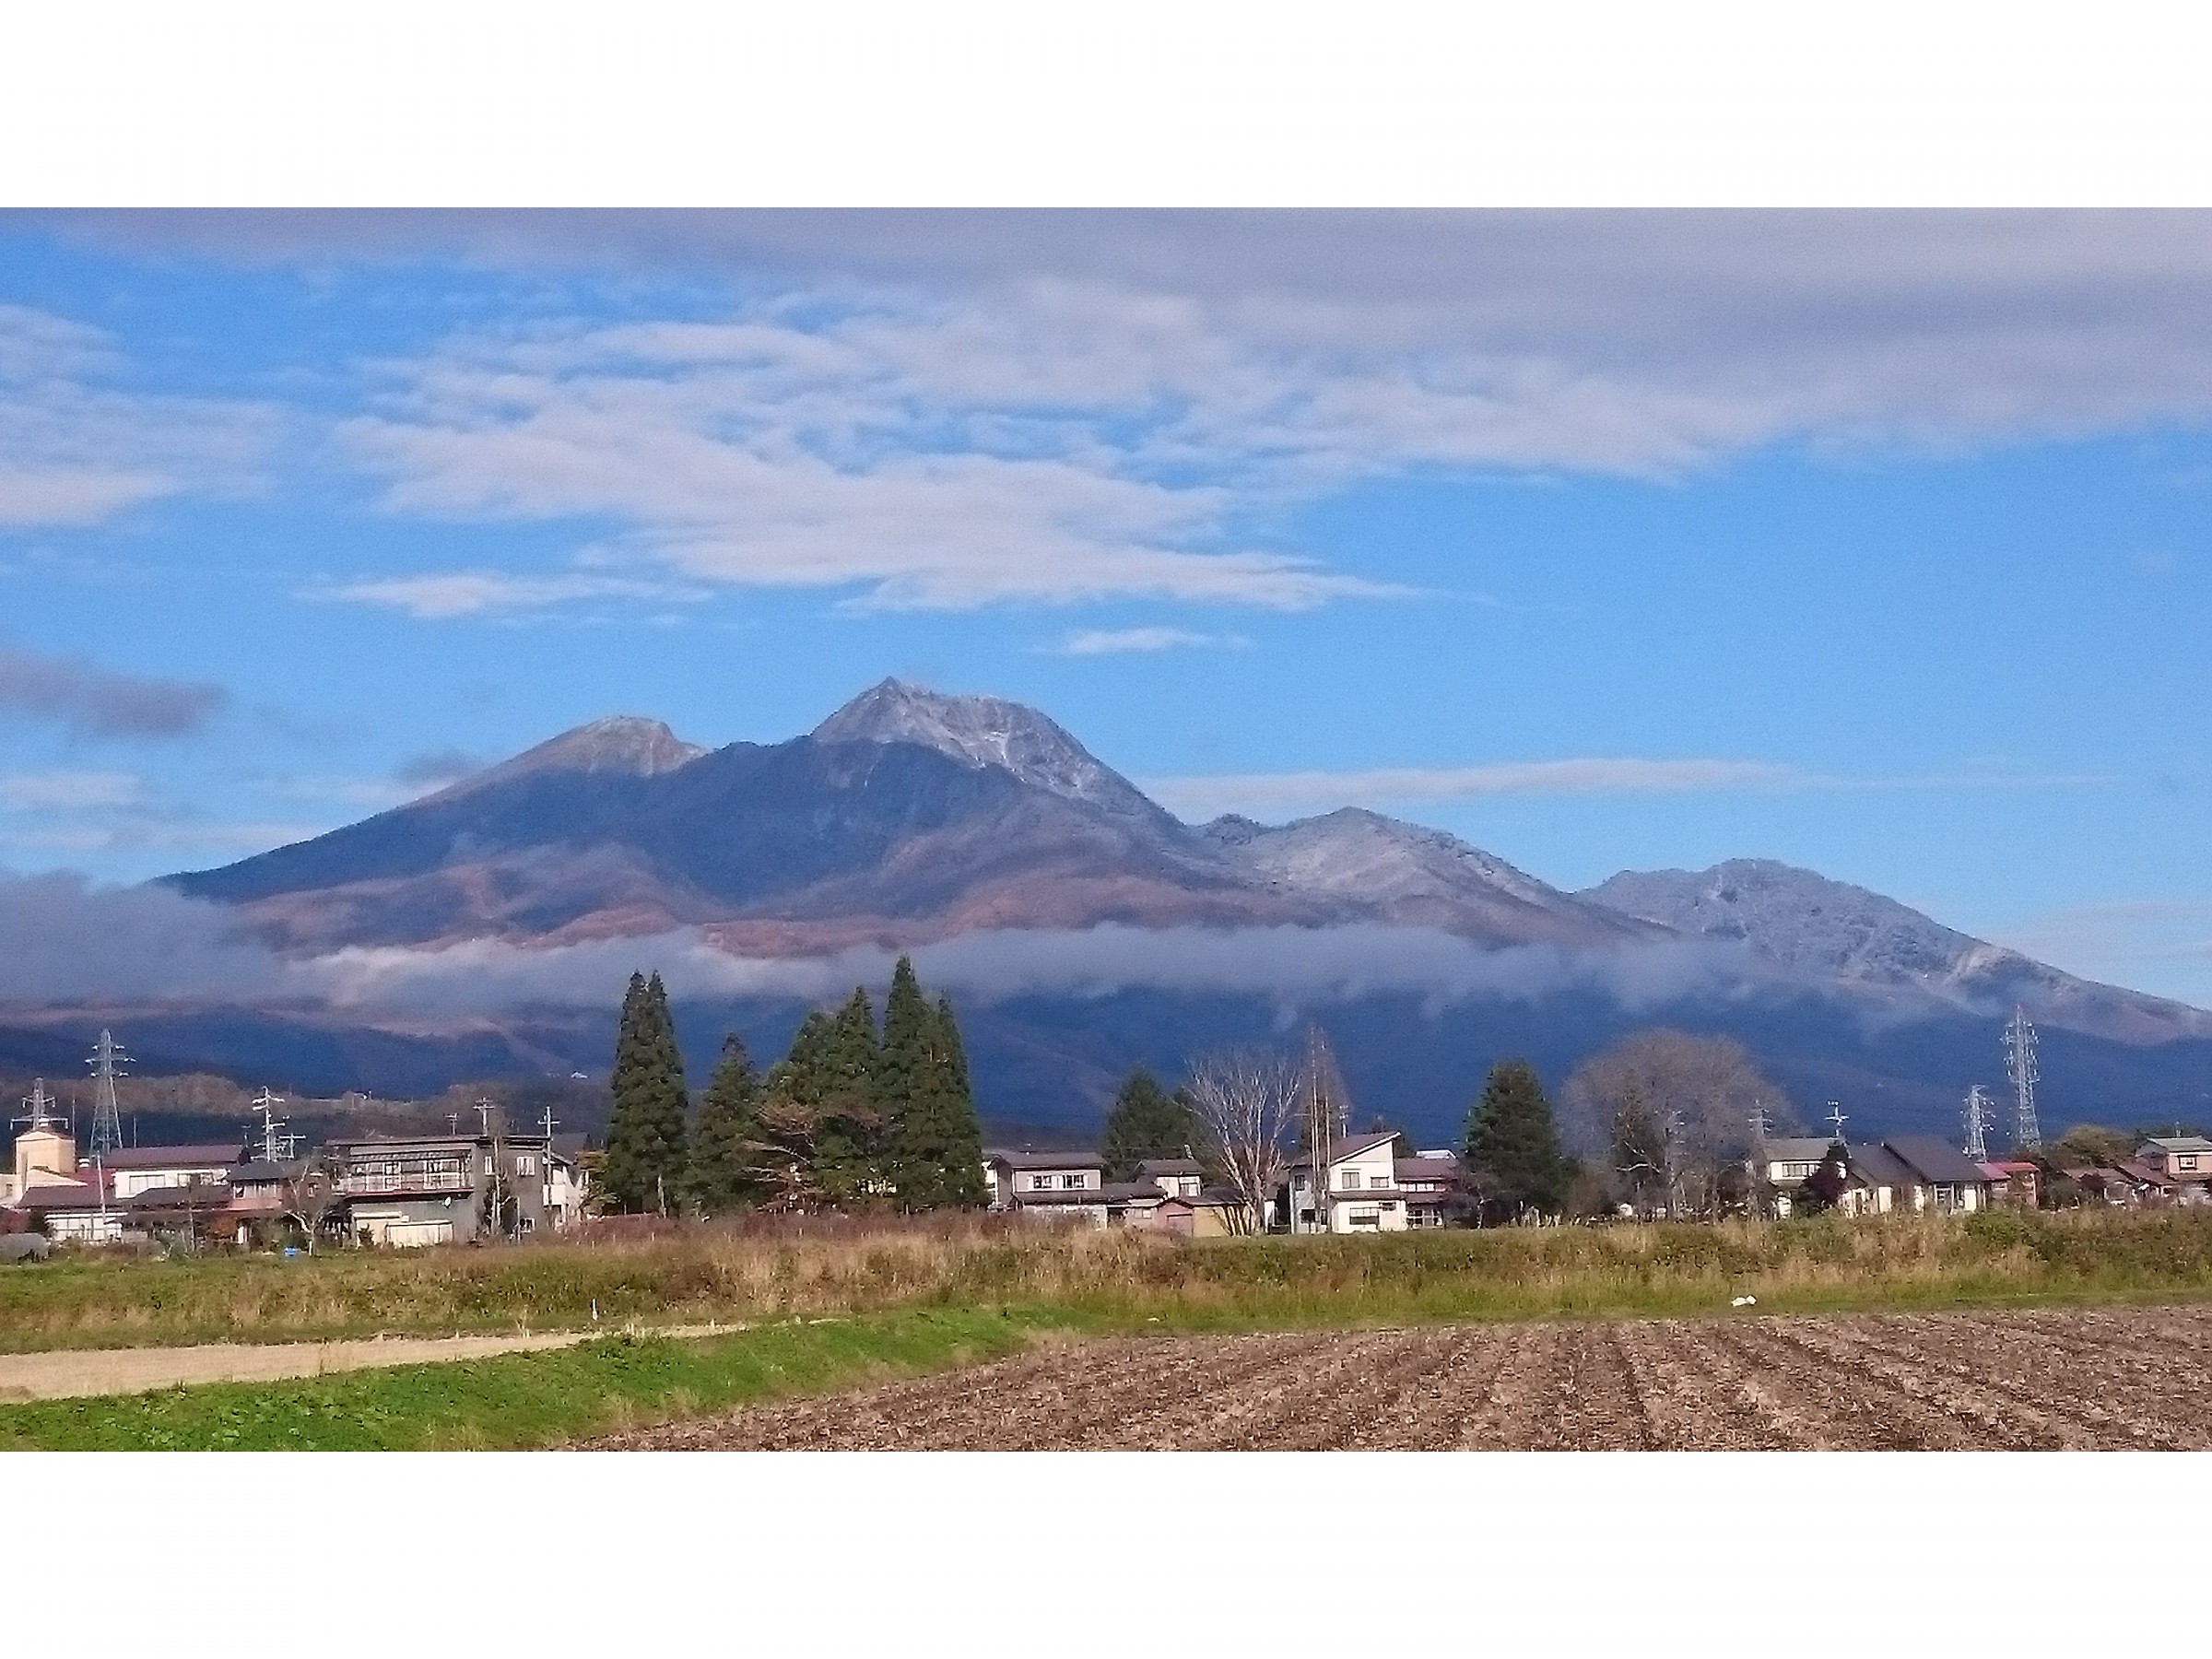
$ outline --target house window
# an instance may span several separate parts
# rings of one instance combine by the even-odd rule
[[[2194,1171],[2197,1167],[2197,1159],[2195,1155],[2178,1155],[2174,1160],[2175,1168],[2182,1171]]]
[[[1359,1172],[1356,1170],[1347,1168],[1340,1172],[1340,1186],[1347,1190],[1357,1190],[1360,1184]]]
[[[1032,1190],[1041,1191],[1049,1190],[1053,1184],[1052,1176],[1040,1174],[1031,1177],[1031,1184]]]
[[[492,1155],[487,1153],[483,1159],[483,1172],[487,1177],[494,1173]]]
[[[517,1175],[523,1177],[531,1177],[536,1173],[536,1158],[533,1155],[524,1154],[518,1157],[516,1162]]]
[[[1369,1183],[1371,1188],[1378,1188],[1386,1189],[1391,1185],[1392,1178],[1388,1176],[1379,1175],[1371,1175]]]

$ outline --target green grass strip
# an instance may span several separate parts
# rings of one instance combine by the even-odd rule
[[[606,1336],[569,1348],[366,1371],[312,1380],[199,1385],[132,1395],[64,1399],[0,1407],[0,1450],[359,1450],[524,1449],[573,1441],[606,1432],[894,1375],[912,1374],[1002,1357],[1023,1346],[1030,1322],[979,1310],[934,1310],[875,1315],[831,1323],[780,1324],[710,1339]]]

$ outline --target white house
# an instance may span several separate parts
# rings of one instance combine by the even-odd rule
[[[1029,1205],[1100,1205],[1102,1201],[1098,1195],[1104,1183],[1104,1159],[1093,1151],[995,1148],[985,1150],[984,1168],[989,1182],[992,1207],[1004,1210]]]
[[[1204,1190],[1204,1169],[1197,1160],[1185,1158],[1141,1160],[1136,1167],[1136,1180],[1156,1184],[1163,1194],[1172,1196],[1193,1198],[1199,1196]]]
[[[1403,1230],[1408,1226],[1406,1194],[1398,1185],[1394,1149],[1397,1133],[1385,1129],[1338,1140],[1324,1154],[1318,1182],[1310,1157],[1292,1165],[1288,1173],[1288,1216],[1292,1232],[1346,1232]]]
[[[117,1147],[104,1155],[103,1163],[112,1179],[112,1196],[127,1199],[147,1190],[223,1182],[231,1168],[242,1161],[241,1145],[234,1143],[153,1147]]]

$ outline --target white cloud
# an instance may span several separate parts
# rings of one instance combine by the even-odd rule
[[[700,596],[665,583],[587,575],[517,576],[478,571],[378,579],[328,584],[305,590],[302,596],[315,600],[357,603],[402,610],[420,620],[442,620],[528,611],[594,600],[633,599],[658,603],[683,602]]]
[[[1346,806],[1477,798],[1505,795],[1637,794],[1732,791],[1821,790],[2008,790],[2085,787],[2110,783],[2110,777],[2083,774],[2022,774],[1985,769],[1915,776],[1836,777],[1779,763],[1704,759],[1665,759],[1594,758],[1501,763],[1455,768],[1415,768],[1171,777],[1140,780],[1140,785],[1152,798],[1185,818],[1201,818],[1230,812],[1261,817],[1325,811]]]
[[[1740,989],[1757,972],[1742,946],[1676,940],[1586,953],[1538,946],[1489,949],[1433,929],[1382,926],[1142,929],[1107,924],[1088,929],[987,931],[914,948],[915,967],[929,982],[985,1003],[1034,994],[1098,997],[1138,986],[1195,994],[1262,994],[1287,1007],[1375,994],[1419,994],[1433,1009],[1486,994],[1534,1000],[1573,986],[1594,989],[1630,1007]],[[866,946],[814,957],[745,957],[720,949],[695,929],[535,948],[481,939],[441,947],[351,947],[288,965],[292,985],[340,1007],[449,1018],[532,1006],[606,1006],[617,1001],[629,974],[642,963],[654,964],[677,995],[686,997],[789,996],[819,999],[889,977],[896,953]]]
[[[129,773],[63,771],[0,776],[0,806],[18,811],[75,811],[142,806],[147,799],[142,780]]]
[[[2197,322],[2212,297],[2212,218],[2205,216],[1335,216],[1015,217],[696,221],[697,241],[806,268],[797,281],[723,315],[462,339],[397,371],[393,395],[343,433],[398,511],[460,517],[613,520],[629,527],[618,549],[713,583],[849,587],[872,606],[952,606],[1138,596],[1298,609],[1378,590],[1266,545],[1253,526],[1358,478],[1422,470],[1677,474],[1776,443],[1951,447],[2212,417],[2212,345]],[[653,222],[664,250],[685,234]]]
[[[100,383],[116,377],[124,367],[105,335],[72,322],[23,307],[0,302],[0,529],[78,526],[100,523],[140,503],[168,496],[237,489],[274,435],[276,418],[265,407],[244,403],[121,391]]]
[[[1081,656],[1136,653],[1154,653],[1177,649],[1248,649],[1253,641],[1241,635],[1214,635],[1164,625],[1106,630],[1076,630],[1052,648],[1053,654]]]

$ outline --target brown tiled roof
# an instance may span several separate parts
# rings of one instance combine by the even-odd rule
[[[239,1160],[243,1148],[241,1141],[157,1147],[117,1147],[102,1155],[102,1163],[108,1170],[144,1170],[148,1169],[228,1167]]]
[[[1395,1140],[1399,1132],[1394,1130],[1382,1130],[1359,1135],[1352,1135],[1334,1142],[1327,1150],[1324,1162],[1332,1165]],[[1289,1166],[1292,1170],[1309,1169],[1312,1161],[1310,1157],[1303,1157]]]
[[[1457,1159],[1397,1159],[1394,1162],[1395,1179],[1401,1182],[1413,1180],[1425,1181],[1455,1181],[1462,1172]]]
[[[47,1182],[29,1187],[14,1201],[10,1207],[34,1213],[81,1208],[97,1209],[102,1201],[100,1193],[90,1182]]]

